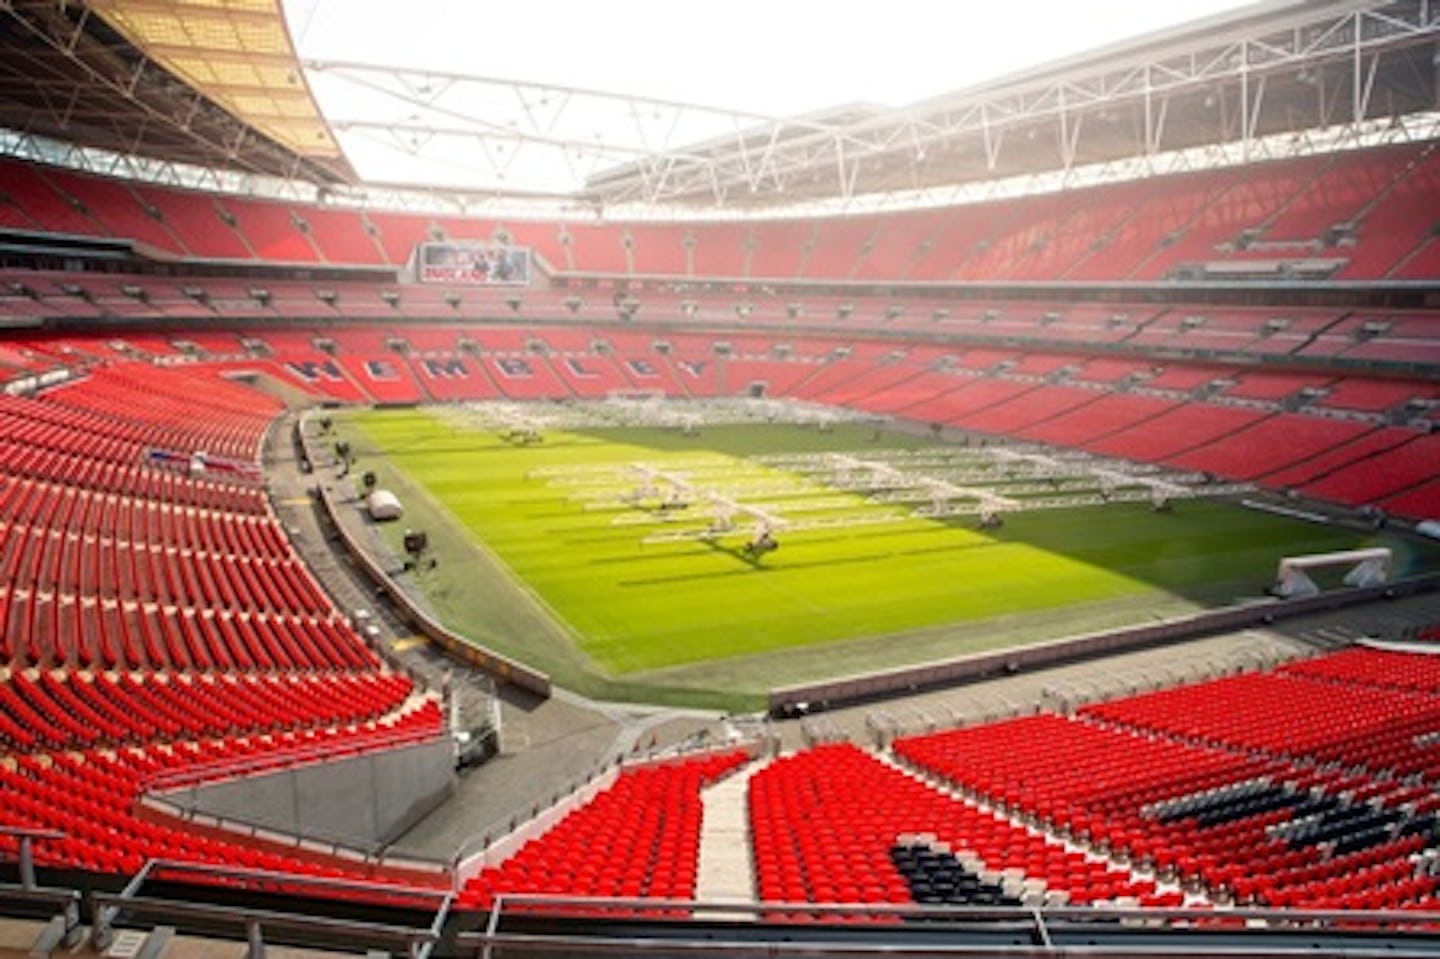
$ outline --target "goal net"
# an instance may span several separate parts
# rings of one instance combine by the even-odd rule
[[[1388,548],[1373,548],[1282,558],[1279,563],[1275,582],[1271,590],[1272,594],[1285,599],[1316,595],[1321,589],[1311,577],[1311,573],[1322,569],[1349,567],[1342,580],[1347,586],[1366,587],[1380,585],[1389,580],[1392,564],[1392,551]]]

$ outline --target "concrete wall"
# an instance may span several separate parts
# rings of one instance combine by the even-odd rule
[[[322,482],[314,487],[330,525],[337,531],[347,551],[371,580],[384,591],[399,613],[415,630],[446,650],[452,656],[505,682],[545,698],[551,696],[552,684],[548,675],[500,654],[450,630],[417,605],[382,567],[358,542],[342,520],[334,495]],[[301,442],[308,444],[302,421]],[[306,445],[307,459],[314,452]]]
[[[1407,596],[1440,589],[1440,576],[1428,575],[1373,587],[1337,590],[1311,597],[1284,601],[1261,600],[1156,624],[1116,630],[894,669],[774,689],[769,692],[769,708],[773,714],[784,716],[792,712],[820,710],[1000,675],[1219,633],[1267,625],[1282,619],[1325,612],[1389,597]]]
[[[442,740],[282,770],[170,792],[161,797],[187,811],[231,822],[368,850],[387,845],[449,797],[455,786],[453,746],[447,738]]]

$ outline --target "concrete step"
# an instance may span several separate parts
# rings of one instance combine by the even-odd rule
[[[770,763],[768,757],[751,764],[702,791],[703,816],[699,849],[696,898],[703,902],[741,902],[752,903],[757,901],[747,798],[749,779]]]

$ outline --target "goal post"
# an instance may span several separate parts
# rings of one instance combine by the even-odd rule
[[[1275,582],[1271,589],[1272,594],[1285,599],[1304,597],[1319,594],[1320,588],[1309,575],[1311,571],[1328,568],[1349,567],[1342,580],[1346,585],[1360,588],[1381,585],[1389,580],[1393,562],[1392,550],[1384,547],[1362,549],[1282,558],[1279,562]]]

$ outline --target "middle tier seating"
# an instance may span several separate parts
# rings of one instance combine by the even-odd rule
[[[1440,395],[1427,381],[1308,374],[1173,362],[1161,369],[1142,361],[1032,350],[956,349],[818,334],[736,336],[677,331],[660,338],[602,327],[394,324],[198,331],[194,337],[223,351],[211,362],[174,362],[195,344],[188,334],[137,333],[127,341],[78,335],[55,339],[26,334],[9,352],[92,369],[86,390],[48,390],[35,400],[11,398],[0,404],[0,417],[16,424],[15,439],[0,438],[0,454],[17,474],[40,476],[79,470],[87,487],[121,494],[168,486],[189,506],[243,510],[256,493],[240,487],[216,489],[217,473],[189,476],[136,470],[135,450],[175,448],[166,431],[185,418],[195,382],[227,412],[206,418],[210,431],[196,448],[240,460],[253,456],[253,423],[279,406],[215,375],[271,375],[312,395],[342,402],[412,403],[496,398],[559,399],[641,390],[684,396],[743,395],[762,384],[766,395],[810,400],[933,424],[1065,446],[1290,490],[1356,507],[1370,505],[1421,519],[1440,512],[1440,487],[1433,482],[1433,436],[1424,436],[1424,412]],[[134,391],[154,391],[151,425],[118,425],[113,415]],[[80,464],[53,426],[91,429],[90,451],[99,462]],[[168,364],[167,388],[146,383],[128,352],[139,350]]]

